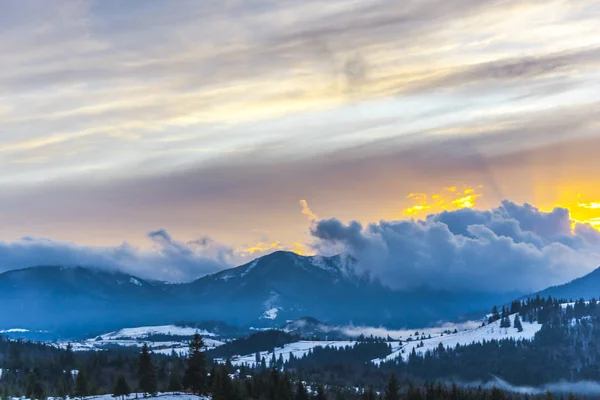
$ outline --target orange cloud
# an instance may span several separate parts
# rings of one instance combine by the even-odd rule
[[[578,207],[582,208],[591,209],[599,209],[600,211],[600,202],[591,202],[589,203],[580,203],[579,202]]]
[[[315,221],[319,219],[318,216],[311,211],[306,200],[300,200],[300,204],[302,208],[302,214],[307,216],[308,217],[310,221]]]
[[[600,231],[600,201],[597,201],[597,197],[592,195],[587,194],[581,191],[565,190],[561,192],[556,201],[551,207],[546,207],[546,209],[557,207],[569,209],[573,229],[578,224],[587,224]]]

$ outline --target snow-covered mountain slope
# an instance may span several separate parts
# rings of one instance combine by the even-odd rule
[[[515,339],[531,340],[541,328],[541,324],[522,321],[523,332],[519,332],[512,326],[516,314],[510,316],[511,328],[500,328],[500,320],[481,327],[481,322],[472,322],[461,325],[461,330],[456,326],[456,333],[449,333],[450,324],[442,327],[422,329],[415,332],[401,331],[395,331],[407,335],[388,342],[392,350],[389,355],[381,359],[371,360],[378,365],[384,362],[400,359],[407,360],[414,348],[417,355],[423,356],[426,351],[436,349],[441,343],[445,348],[460,345],[468,345],[490,340]],[[304,340],[284,345],[271,351],[264,351],[260,353],[260,358],[264,357],[267,362],[272,359],[274,353],[276,359],[283,358],[284,362],[289,360],[291,353],[297,358],[305,357],[312,349],[319,347],[330,347],[339,348],[357,345],[357,341],[340,340],[328,341],[324,340],[308,341]],[[230,360],[235,365],[246,365],[253,366],[256,362],[256,354],[243,355]]]
[[[281,356],[284,362],[287,362],[292,354],[297,358],[302,358],[308,354],[313,349],[319,347],[327,347],[340,348],[348,346],[352,347],[357,343],[353,341],[300,341],[288,344],[280,348],[276,348],[274,353],[277,360]],[[256,354],[252,354],[239,357],[234,357],[231,361],[234,366],[243,366],[241,365],[255,366],[256,362]],[[267,362],[272,358],[274,352],[264,351],[259,353],[262,360],[263,356]]]
[[[432,336],[430,339],[426,338],[422,340],[418,338],[393,347],[393,352],[383,359],[376,360],[372,361],[377,364],[383,361],[392,361],[401,358],[406,361],[414,349],[417,355],[423,355],[429,350],[437,348],[441,343],[445,348],[449,347],[453,348],[457,345],[469,345],[473,343],[480,343],[483,341],[509,339],[513,339],[518,340],[522,339],[531,340],[541,328],[541,324],[534,322],[535,323],[522,322],[523,331],[519,333],[516,328],[512,327],[516,314],[510,316],[511,324],[511,328],[500,328],[500,320],[487,325],[472,329],[449,334],[442,334],[438,336]]]

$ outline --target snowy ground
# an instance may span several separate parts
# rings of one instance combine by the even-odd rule
[[[477,323],[473,322],[462,326],[462,331],[457,328],[457,333],[449,333],[448,326],[442,328],[426,329],[402,332],[405,337],[401,341],[391,341],[392,352],[386,358],[373,360],[376,365],[384,361],[391,361],[400,358],[406,361],[414,348],[417,354],[422,355],[428,350],[432,350],[438,347],[440,343],[445,347],[454,347],[458,344],[467,345],[485,340],[498,340],[511,338],[531,340],[541,328],[541,324],[522,321],[523,331],[519,332],[513,326],[515,314],[510,316],[511,328],[500,328],[500,321],[481,327],[481,322]],[[299,341],[275,349],[275,358],[283,357],[284,362],[289,360],[291,354],[298,358],[306,356],[312,348],[328,346],[338,348],[349,346],[353,346],[358,342],[352,341]],[[254,366],[256,359],[256,354],[248,354],[231,360],[232,364],[238,366],[243,365]],[[272,359],[273,353],[269,351],[264,351],[260,353],[261,360],[264,356],[267,363]]]
[[[155,396],[147,397],[145,399],[171,400],[211,400],[210,397],[203,396],[199,396],[183,393],[160,393]],[[84,397],[83,400],[116,400],[112,395],[108,394],[106,395]],[[142,394],[133,394],[124,397],[127,400],[140,399],[144,399]],[[24,398],[13,398],[13,400],[30,400],[23,397]],[[49,396],[48,400],[56,400]]]
[[[415,332],[419,332],[419,336],[423,335],[428,336],[430,335],[437,336],[446,331],[454,331],[455,329],[459,331],[470,330],[477,328],[481,325],[481,321],[466,321],[468,322],[456,323],[446,323],[436,327],[423,328],[419,329],[411,329],[393,330],[382,327],[356,326],[347,326],[339,327],[339,329],[342,333],[351,337],[356,337],[363,335],[366,337],[372,336],[382,338],[392,337],[392,339],[405,340],[412,336],[415,336]]]
[[[106,339],[106,340],[123,338],[142,339],[152,335],[160,334],[165,335],[192,336],[196,333],[198,333],[204,337],[209,336],[215,337],[215,334],[204,330],[200,330],[190,327],[182,327],[174,325],[165,325],[163,326],[150,326],[131,328],[127,328],[101,335],[102,339]]]
[[[511,324],[511,328],[500,328],[500,320],[485,326],[459,332],[455,334],[445,334],[442,336],[434,336],[430,339],[422,340],[423,347],[416,348],[420,345],[421,340],[414,340],[410,342],[404,342],[401,346],[393,347],[393,351],[390,355],[383,359],[372,360],[376,365],[384,361],[391,361],[400,358],[407,360],[414,347],[417,354],[422,355],[428,350],[432,350],[438,347],[441,342],[444,347],[454,347],[458,344],[463,345],[468,345],[474,343],[479,343],[483,341],[508,339],[511,338],[518,340],[523,339],[531,340],[540,329],[542,325],[535,322],[531,324],[522,320],[523,331],[518,333],[517,329],[512,327],[514,320],[515,314],[510,316]]]
[[[145,343],[153,353],[170,355],[173,351],[180,355],[186,355],[188,351],[188,341],[175,340],[155,341],[145,340],[155,334],[166,335],[187,336],[191,338],[195,333],[199,333],[203,338],[206,349],[212,349],[225,343],[207,336],[215,336],[214,334],[188,327],[180,327],[173,325],[168,325],[164,326],[152,326],[132,328],[128,328],[102,335],[82,341],[72,342],[61,342],[56,345],[64,349],[70,343],[75,351],[90,351],[107,349],[113,347],[142,347]]]

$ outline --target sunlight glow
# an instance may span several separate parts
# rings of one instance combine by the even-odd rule
[[[429,213],[463,208],[474,208],[476,201],[483,194],[477,193],[477,189],[484,187],[480,185],[475,188],[464,186],[460,188],[456,186],[452,186],[444,188],[441,193],[430,195],[423,193],[412,193],[406,196],[417,204],[404,210],[403,213],[406,216],[424,216],[425,212]]]

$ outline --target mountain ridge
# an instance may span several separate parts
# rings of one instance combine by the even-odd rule
[[[577,300],[581,298],[588,300],[592,298],[600,299],[600,266],[591,272],[583,276],[561,285],[558,285],[547,288],[537,293],[538,294],[543,297],[550,295],[558,298],[573,299]]]
[[[514,299],[514,294],[495,294],[476,292],[435,291],[425,288],[403,291],[396,291],[355,272],[356,260],[342,255],[329,257],[317,256],[301,256],[294,253],[279,251],[256,259],[249,263],[209,275],[188,283],[174,284],[150,281],[122,272],[100,268],[48,266],[9,271],[0,275],[0,301],[5,312],[0,315],[0,328],[22,327],[36,329],[114,330],[133,325],[169,324],[179,320],[192,321],[215,320],[242,327],[277,327],[286,321],[310,316],[326,323],[339,324],[359,324],[400,328],[431,325],[441,320],[454,320],[470,312],[486,310],[494,304]]]

